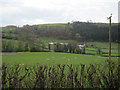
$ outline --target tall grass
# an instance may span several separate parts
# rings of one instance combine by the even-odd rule
[[[28,89],[35,88],[120,88],[120,84],[119,86],[120,80],[120,64],[117,63],[112,61],[106,61],[105,63],[96,65],[90,64],[89,66],[83,65],[85,64],[77,65],[71,65],[73,64],[67,65],[66,64],[60,65],[61,64],[53,65],[45,65],[37,64],[33,66],[20,65],[20,64],[15,65],[3,64],[2,67],[2,88],[30,88]]]

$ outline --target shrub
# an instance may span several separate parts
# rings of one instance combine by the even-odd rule
[[[26,66],[19,64],[15,65],[3,64],[2,67],[2,86],[3,90],[5,88],[42,88],[120,88],[120,84],[119,86],[120,80],[120,64],[117,63],[112,61],[107,61],[103,64],[100,64],[96,65],[90,64],[90,65],[86,67],[84,64],[78,65],[59,65],[61,64],[55,65],[43,65],[37,64],[33,66]]]

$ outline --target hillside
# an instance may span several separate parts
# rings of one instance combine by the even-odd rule
[[[45,43],[52,42],[73,42],[75,43],[96,41],[99,42],[108,42],[109,37],[108,32],[109,34],[109,24],[105,23],[94,23],[84,22],[74,21],[76,22],[69,23],[65,23],[47,24],[29,25],[24,25],[23,27],[11,26],[11,25],[4,27],[2,27],[2,37],[3,51],[6,51],[4,50],[6,47],[7,51],[14,51],[13,49],[14,47],[15,50],[15,51],[23,51],[22,48],[24,47],[28,47],[29,45],[29,48],[26,48],[25,52],[26,51],[30,48],[32,48],[34,49],[39,47],[43,48],[45,45]],[[119,42],[118,37],[118,27],[117,23],[113,23],[115,24],[112,24],[112,42]],[[15,48],[20,48],[17,50]],[[38,49],[42,50],[40,48]]]
[[[2,38],[9,39],[21,40],[21,38],[23,42],[23,39],[26,40],[30,37],[34,38],[45,37],[50,37],[58,39],[69,40],[73,39],[71,40],[86,41],[108,41],[109,24],[103,23],[91,23],[81,22],[75,21],[77,22],[69,23],[63,23],[51,24],[47,24],[31,25],[25,25],[22,27],[11,26],[7,26],[2,28]],[[118,28],[117,24],[112,24],[112,41],[115,42],[117,41],[118,43]],[[20,37],[21,36],[23,37]]]

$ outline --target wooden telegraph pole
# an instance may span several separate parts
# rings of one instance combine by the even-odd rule
[[[110,17],[107,17],[107,19],[108,19],[110,24],[109,27],[109,60],[111,60],[111,21],[112,13]]]
[[[109,27],[109,63],[108,61],[109,65],[109,80],[112,84],[111,71],[111,62],[110,64],[111,60],[111,21],[112,13],[111,16],[106,19],[108,19],[110,24]]]

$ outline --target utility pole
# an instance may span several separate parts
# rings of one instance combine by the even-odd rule
[[[110,17],[107,17],[107,19],[108,19],[110,24],[109,27],[109,60],[111,60],[111,21],[112,13]]]

